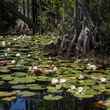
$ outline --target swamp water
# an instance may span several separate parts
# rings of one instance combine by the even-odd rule
[[[97,104],[98,101],[105,101],[109,102],[110,95],[110,69],[109,65],[104,69],[97,70],[93,70],[87,69],[87,64],[90,63],[87,59],[85,61],[79,60],[62,60],[57,58],[45,57],[46,53],[43,53],[42,48],[43,46],[48,44],[54,42],[56,38],[55,37],[43,36],[34,36],[33,38],[30,36],[18,36],[20,37],[14,36],[6,36],[5,38],[1,36],[0,39],[0,110],[100,110],[104,109],[105,110],[109,110],[110,108],[110,104],[108,103],[107,107],[104,104],[100,103]],[[32,66],[37,66],[41,68],[45,72],[41,74],[39,73],[33,74],[31,70]],[[55,71],[47,71],[51,73],[49,74],[45,74],[46,70],[50,69],[51,65],[55,65],[56,69]]]

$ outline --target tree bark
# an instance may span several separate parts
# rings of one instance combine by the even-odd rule
[[[2,6],[3,7],[9,12],[11,13],[18,18],[22,19],[22,20],[28,24],[30,26],[32,26],[32,24],[31,20],[24,15],[19,12],[18,12],[17,8],[14,7],[13,4],[3,1],[1,2]]]

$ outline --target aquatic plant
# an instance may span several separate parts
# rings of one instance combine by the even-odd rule
[[[51,101],[52,101],[60,100],[64,97],[60,96],[55,95],[57,96],[53,95],[49,94],[50,95],[44,96],[44,100]]]
[[[23,92],[18,92],[17,95],[23,97],[30,97],[36,95],[36,93],[35,92],[25,91],[21,91]]]
[[[8,82],[11,84],[21,84],[34,83],[35,81],[35,77],[27,76],[26,77],[22,77],[18,78],[20,77],[15,77],[14,80]]]
[[[110,95],[110,69],[109,67],[102,69],[95,69],[95,64],[94,66],[90,63],[88,59],[77,59],[75,60],[71,59],[66,60],[57,58],[53,58],[49,56],[46,55],[43,51],[43,46],[48,44],[54,41],[55,40],[56,42],[56,38],[47,36],[36,36],[31,39],[23,36],[22,36],[18,38],[17,37],[16,35],[14,39],[12,36],[8,36],[10,37],[0,39],[1,40],[0,42],[6,40],[6,46],[1,46],[1,43],[0,46],[0,58],[5,60],[9,60],[11,62],[10,63],[4,66],[0,66],[0,87],[3,91],[3,85],[6,80],[9,84],[12,90],[16,92],[12,93],[5,92],[7,91],[0,92],[0,97],[4,96],[3,100],[7,101],[11,101],[16,98],[16,95],[22,97],[24,97],[29,96],[27,97],[35,96],[39,93],[44,93],[47,95],[44,95],[43,100],[47,102],[52,102],[56,101],[61,100],[67,96],[65,94],[63,97],[62,93],[66,93],[70,95],[70,99],[74,97],[78,98],[80,100],[94,98],[94,97],[103,93],[109,95]],[[32,75],[30,70],[33,68],[29,69],[31,67],[36,65],[43,70],[47,70],[49,73],[53,73],[51,74],[47,74]],[[86,67],[89,62],[92,66],[92,68],[88,68]],[[55,68],[50,69],[53,64]],[[55,70],[56,71],[51,71],[51,70]],[[35,66],[34,69],[36,69]]]
[[[13,96],[16,96],[16,92],[12,92],[0,91],[0,96],[1,98]]]

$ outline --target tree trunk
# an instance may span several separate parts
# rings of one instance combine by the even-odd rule
[[[92,20],[91,15],[88,4],[89,2],[85,0],[75,0],[74,17],[74,32],[72,33],[67,33],[67,35],[62,38],[62,41],[61,39],[59,44],[59,42],[55,45],[59,45],[59,49],[58,54],[63,55],[67,57],[75,55],[79,56],[84,55],[86,55],[95,48],[95,36],[96,32],[95,30],[96,28]],[[58,46],[57,47],[58,49]]]
[[[32,26],[32,24],[31,20],[24,15],[19,12],[18,12],[17,8],[14,7],[13,4],[3,1],[1,2],[2,6],[3,7],[9,12],[11,13],[18,18],[22,19],[22,20],[28,24],[30,26]]]

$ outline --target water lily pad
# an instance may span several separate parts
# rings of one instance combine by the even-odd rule
[[[21,72],[21,71],[23,72],[27,71],[27,68],[26,68],[22,65],[18,66],[17,66],[9,69],[13,72],[17,71],[15,72]]]
[[[110,110],[110,107],[109,107],[105,110]]]
[[[12,89],[19,90],[27,89],[26,85],[16,85],[12,86]]]
[[[17,94],[18,95],[24,97],[30,97],[36,95],[36,93],[34,92],[26,91],[22,91]]]
[[[17,77],[24,77],[28,74],[27,73],[21,72],[14,72],[16,73],[12,73]]]
[[[12,92],[0,91],[0,97],[7,97],[12,96],[16,96],[16,92]]]
[[[5,74],[10,73],[10,70],[6,67],[0,67],[0,73]]]
[[[51,101],[55,101],[63,99],[63,97],[61,96],[57,96],[49,94],[49,95],[44,96],[44,100]]]
[[[62,86],[58,87],[48,86],[47,88],[47,92],[50,93],[58,93],[62,92],[61,87]]]
[[[59,72],[60,72],[65,75],[66,73],[67,75],[74,74],[80,74],[82,72],[78,70],[76,70],[73,68],[67,68],[63,67],[61,68],[60,68]]]
[[[45,76],[37,76],[36,79],[36,81],[46,82],[50,82],[51,80],[49,77]]]
[[[94,89],[99,92],[103,92],[106,91],[106,85],[104,84],[100,84],[98,85],[94,85],[93,88]]]
[[[16,100],[16,96],[11,96],[13,97],[8,97],[2,98],[2,101],[8,101],[9,102],[14,100],[15,98]]]
[[[14,80],[13,80],[8,83],[13,84],[23,84],[34,83],[35,82],[35,78],[34,77],[30,77],[26,76],[28,77],[22,77],[18,78],[20,77],[15,77]]]
[[[72,84],[68,83],[66,83],[61,86],[65,89],[69,89],[70,88]]]
[[[17,66],[13,64],[9,64],[11,65],[7,65],[7,67],[10,71],[11,68],[15,68]]]
[[[76,91],[74,95],[75,96],[81,99],[86,99],[95,97],[95,96],[100,94],[97,94],[97,90],[96,92],[95,90],[88,87],[84,87],[84,89],[81,93]]]
[[[41,91],[46,89],[46,88],[38,84],[31,84],[27,85],[28,88],[33,91]]]
[[[88,79],[86,80],[82,80],[78,81],[79,84],[77,85],[86,86],[91,86],[96,84],[95,80],[92,80]]]
[[[0,85],[1,87],[4,83],[4,81],[0,81]]]
[[[9,75],[4,75],[2,78],[2,80],[9,81],[13,80],[15,78],[13,76]]]
[[[28,48],[21,48],[17,51],[22,52],[27,52],[32,51]]]
[[[107,88],[104,92],[104,93],[109,95],[110,93],[110,88]]]
[[[80,99],[80,100],[85,99],[93,98],[95,95],[93,94],[83,94],[85,95],[80,94],[76,93],[78,94],[75,94],[76,97]]]

